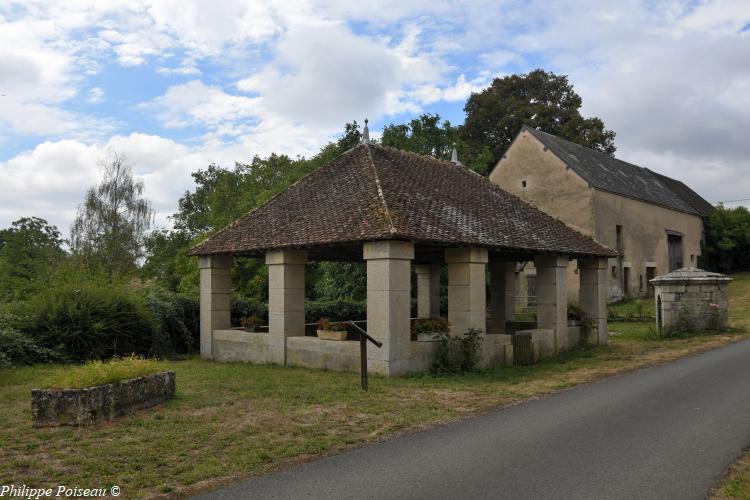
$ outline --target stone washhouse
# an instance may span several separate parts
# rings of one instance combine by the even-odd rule
[[[726,327],[728,320],[728,289],[731,278],[722,274],[694,268],[682,268],[650,280],[654,288],[657,331],[661,332],[671,330],[694,331],[716,331]]]
[[[461,335],[471,328],[482,330],[482,365],[508,363],[512,356],[512,338],[507,328],[514,312],[516,263],[533,261],[537,270],[537,322],[529,331],[542,355],[551,355],[578,343],[578,330],[568,327],[567,308],[568,267],[572,258],[577,260],[581,308],[594,320],[589,342],[607,343],[607,260],[618,253],[585,236],[491,183],[488,179],[462,166],[458,161],[444,161],[369,143],[366,128],[363,142],[302,179],[191,250],[200,260],[200,345],[203,358],[359,371],[360,358],[359,341],[329,341],[305,334],[305,265],[315,261],[366,262],[367,281],[366,328],[369,335],[382,342],[382,348],[370,347],[367,352],[368,371],[393,376],[430,369],[436,343],[411,341],[411,269],[416,270],[418,317],[427,318],[439,315],[439,285],[441,268],[448,267],[448,317],[452,335]],[[264,259],[268,267],[268,332],[250,333],[230,327],[230,270],[234,256]],[[489,298],[486,289],[486,272],[490,275]]]

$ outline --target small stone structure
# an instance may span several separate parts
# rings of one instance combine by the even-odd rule
[[[173,397],[176,389],[175,373],[170,370],[151,375],[88,388],[59,390],[55,389],[32,390],[32,423],[34,427],[71,425],[76,426],[91,424],[128,414],[138,410],[154,406]]]
[[[695,268],[689,267],[677,270],[649,281],[655,287],[656,315],[657,330],[661,332],[670,329],[686,331],[716,331],[726,326],[728,317],[728,285],[731,280],[728,276]]]

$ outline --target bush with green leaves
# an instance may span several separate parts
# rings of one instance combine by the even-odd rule
[[[118,287],[102,286],[80,287],[65,286],[48,290],[35,297],[26,304],[19,330],[31,337],[42,346],[57,352],[67,361],[83,361],[91,359],[107,359],[113,356],[130,354],[157,355],[164,354],[164,343],[160,338],[158,326],[151,312],[135,294]]]
[[[482,344],[481,330],[471,328],[462,336],[449,335],[446,333],[442,333],[438,336],[436,349],[432,369],[433,373],[455,373],[476,371],[478,367]]]
[[[268,317],[268,309],[267,304],[252,299],[233,296],[231,300],[230,309],[231,307],[231,324],[234,326],[240,326],[243,317],[248,317],[255,316],[262,319],[263,321],[267,321]]]
[[[320,317],[325,317],[333,321],[363,320],[366,319],[367,313],[366,301],[360,301],[344,299],[339,299],[335,300],[326,300],[306,301],[305,306],[306,323],[311,323],[317,321]]]
[[[37,341],[27,334],[21,332],[6,323],[0,317],[0,366],[7,366],[53,362],[61,360],[60,354],[55,351],[40,345]]]
[[[163,354],[187,354],[199,350],[199,331],[200,327],[199,314],[199,303],[196,299],[177,293],[158,288],[146,290],[144,297],[145,306],[150,310],[154,317],[156,329],[154,340],[154,350]]]

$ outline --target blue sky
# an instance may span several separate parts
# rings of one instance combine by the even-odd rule
[[[600,116],[617,134],[618,157],[683,180],[711,201],[750,198],[750,63],[750,1],[677,2],[601,1],[442,1],[434,0],[359,2],[301,0],[285,1],[188,0],[47,2],[0,0],[0,98],[0,228],[23,216],[43,216],[66,231],[87,187],[98,181],[98,163],[115,152],[127,154],[156,208],[158,225],[166,225],[182,193],[191,187],[190,173],[213,162],[226,166],[271,152],[310,155],[339,134],[345,121],[369,119],[375,136],[385,124],[404,122],[423,112],[437,113],[457,124],[463,120],[463,104],[470,93],[486,87],[493,78],[540,67],[567,75],[584,100],[583,114]]]

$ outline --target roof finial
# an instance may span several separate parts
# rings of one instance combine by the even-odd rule
[[[364,127],[362,135],[361,143],[364,144],[370,144],[369,130],[368,125],[368,120],[369,119],[365,118],[364,123]]]
[[[453,147],[451,153],[451,162],[452,162],[457,165],[462,166],[461,162],[458,159],[458,155],[457,150],[454,142]]]

